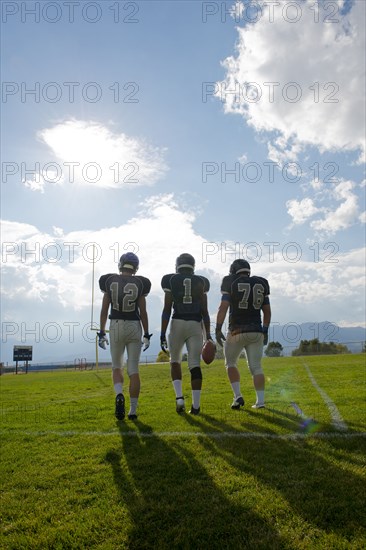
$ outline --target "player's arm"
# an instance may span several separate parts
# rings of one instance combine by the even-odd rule
[[[148,316],[146,306],[146,296],[144,295],[139,297],[137,303],[139,310],[140,320],[142,325],[143,331],[143,351],[145,351],[149,348],[150,344],[150,339],[153,334],[149,334],[149,327]]]
[[[264,341],[264,345],[267,345],[268,341],[268,329],[270,324],[271,318],[271,308],[268,297],[266,297],[265,302],[262,306],[263,318],[263,327]]]
[[[271,307],[269,303],[268,304],[264,304],[262,305],[263,317],[263,325],[264,327],[268,327],[270,325],[271,317]]]
[[[222,332],[222,326],[225,320],[227,312],[230,306],[230,295],[227,293],[223,293],[220,305],[218,309],[216,320],[216,329],[215,333],[217,342],[220,346],[224,345],[222,343],[225,338]]]
[[[100,316],[100,331],[101,333],[105,333],[106,323],[107,325],[108,314],[110,303],[110,299],[109,295],[106,291],[103,296],[103,298]]]
[[[106,349],[106,347],[109,343],[106,334],[105,330],[108,317],[108,313],[110,304],[110,299],[109,294],[105,291],[103,298],[100,316],[100,330],[97,334],[99,340],[98,344],[102,349]]]
[[[208,305],[207,294],[204,292],[202,296],[202,304],[201,308],[202,314],[202,320],[204,325],[207,341],[208,339],[212,340],[211,333],[210,334],[211,329],[210,324],[210,318],[208,310]]]
[[[172,293],[166,291],[165,293],[163,311],[162,310],[161,325],[161,334],[166,334],[166,332],[169,322],[171,314],[172,307],[173,301]]]
[[[226,316],[226,315],[230,305],[230,298],[228,294],[224,293],[222,296],[221,302],[217,312],[216,325],[217,327],[219,324],[220,330],[225,320]]]
[[[166,332],[169,322],[171,314],[172,307],[173,301],[172,293],[168,291],[165,291],[164,304],[161,319],[161,330],[160,337],[161,349],[166,352],[167,345],[166,336]]]
[[[140,296],[137,303],[138,303],[140,318],[144,334],[148,334],[149,329],[148,316],[146,306],[146,297],[144,296]]]

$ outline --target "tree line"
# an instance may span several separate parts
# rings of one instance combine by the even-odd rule
[[[332,342],[320,342],[318,338],[315,338],[310,340],[301,340],[299,346],[292,351],[292,356],[334,354],[341,354],[350,353],[350,350],[343,344]],[[278,342],[270,342],[264,352],[267,357],[277,357],[282,356],[283,346]]]
[[[299,346],[291,352],[293,356],[332,354],[342,354],[351,353],[347,346],[343,344],[332,342],[320,342],[318,338],[315,338],[310,340],[301,340]],[[277,341],[273,342],[269,342],[264,352],[267,357],[282,357],[283,347],[281,343]],[[170,358],[169,353],[165,353],[160,351],[156,360],[158,362],[169,362]],[[224,357],[222,348],[217,348],[216,359],[223,359]],[[183,354],[182,361],[187,361],[187,354]],[[363,353],[366,353],[366,343],[364,343],[363,349]],[[242,355],[244,357],[244,351]]]

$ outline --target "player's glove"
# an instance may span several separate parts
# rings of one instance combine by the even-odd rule
[[[263,340],[263,344],[266,345],[268,344],[268,326],[263,326],[262,329],[263,334],[264,338]]]
[[[167,342],[165,333],[161,333],[160,337],[160,341],[161,349],[164,353],[167,353]]]
[[[215,343],[211,335],[212,334],[208,334],[206,337],[206,338],[205,342],[210,341],[215,345]]]
[[[99,347],[105,350],[107,345],[109,345],[109,342],[105,332],[103,331],[99,331],[101,332],[97,332],[98,340],[99,338],[98,343]]]
[[[150,344],[150,339],[152,336],[152,334],[145,333],[143,337],[143,341],[142,343],[144,347],[143,346],[143,351],[145,351],[149,348]]]
[[[216,340],[220,347],[223,347],[223,341],[227,340],[221,330],[222,325],[217,325],[216,328],[215,334]]]

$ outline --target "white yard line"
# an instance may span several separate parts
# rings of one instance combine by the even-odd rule
[[[331,416],[332,424],[337,430],[342,431],[348,431],[348,426],[344,421],[338,409],[333,401],[323,389],[319,386],[310,369],[308,365],[303,362],[303,365],[306,370],[312,384],[321,396],[327,407]]]

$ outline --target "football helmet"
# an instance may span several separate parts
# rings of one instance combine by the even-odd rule
[[[135,272],[138,270],[139,266],[139,259],[135,254],[131,252],[127,252],[121,256],[118,265],[119,271],[122,271],[122,268],[127,269],[133,270]]]
[[[180,269],[191,269],[193,273],[195,266],[195,260],[193,256],[187,253],[184,253],[177,257],[176,262],[176,272],[178,273]]]
[[[231,264],[230,269],[230,274],[234,275],[241,272],[249,274],[251,270],[250,265],[246,260],[242,259],[237,259]]]

